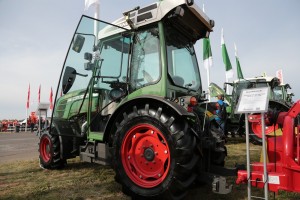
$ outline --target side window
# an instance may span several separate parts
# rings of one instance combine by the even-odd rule
[[[168,46],[168,72],[171,78],[175,85],[183,87],[189,87],[196,90],[198,89],[200,85],[200,81],[199,74],[196,61],[193,52],[193,48],[188,46],[187,46],[183,48],[176,48],[172,46]]]
[[[144,86],[155,83],[159,80],[160,76],[160,65],[159,45],[158,32],[157,28],[153,28],[153,29],[142,31],[136,34],[134,41],[133,50],[132,54],[130,79],[131,81],[131,90],[135,90]]]
[[[127,38],[119,36],[119,37],[112,38],[104,41],[101,45],[102,46],[101,51],[101,56],[100,56],[102,60],[101,67],[97,68],[96,75],[102,77],[103,82],[101,81],[96,81],[97,85],[94,86],[97,87],[106,89],[111,90],[110,84],[106,82],[113,81],[126,82],[127,72],[128,68],[129,48],[131,40],[131,38]],[[96,78],[96,80],[99,80],[99,78]]]

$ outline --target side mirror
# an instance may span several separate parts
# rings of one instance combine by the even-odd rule
[[[290,85],[289,84],[285,84],[284,87],[287,89],[292,89]]]
[[[85,41],[85,37],[84,37],[81,35],[76,35],[76,36],[74,40],[72,48],[75,52],[80,53],[81,50]]]
[[[76,70],[74,68],[67,66],[66,68],[63,76],[62,87],[63,94],[65,94],[69,91],[73,84],[75,80],[76,76]]]

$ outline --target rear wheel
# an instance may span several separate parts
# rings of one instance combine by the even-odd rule
[[[39,155],[40,163],[41,167],[48,169],[56,169],[61,168],[65,166],[66,162],[65,160],[61,159],[60,145],[59,138],[58,136],[54,135],[53,136],[48,133],[44,133],[40,138],[39,149]]]
[[[114,142],[115,152],[114,158],[115,160],[114,165],[118,182],[122,183],[123,191],[135,198],[149,197],[178,198],[182,198],[185,194],[187,189],[193,182],[196,177],[193,170],[197,162],[198,158],[194,153],[196,142],[194,136],[190,133],[188,125],[185,119],[179,117],[172,114],[166,114],[162,111],[162,107],[158,107],[151,109],[148,104],[138,110],[135,106],[132,111],[128,114],[124,111],[123,118],[117,130]]]

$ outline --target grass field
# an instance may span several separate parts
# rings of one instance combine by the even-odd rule
[[[37,160],[9,163],[0,165],[0,199],[29,199],[33,200],[40,199],[46,200],[58,199],[81,200],[108,199],[116,199],[121,200],[130,198],[123,194],[121,190],[121,186],[114,181],[114,171],[110,168],[95,164],[82,163],[77,159],[70,160],[67,167],[61,170],[45,170],[40,168]],[[233,185],[233,192],[227,195],[212,194],[210,186],[204,186],[194,185],[186,199],[221,199],[225,200],[238,199],[247,199],[247,189],[246,185]],[[226,166],[234,166],[235,163],[246,163],[246,156],[245,143],[228,144],[228,152],[229,156],[226,159]],[[274,193],[270,193],[270,199],[300,199],[300,194],[294,193],[281,192],[274,197]],[[259,160],[260,151],[261,147],[257,146],[251,146],[251,160]],[[263,196],[263,190],[253,188],[253,194],[257,196]],[[228,180],[234,183],[235,179],[231,178]]]

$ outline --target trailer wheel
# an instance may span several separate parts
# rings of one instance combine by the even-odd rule
[[[184,119],[174,115],[162,113],[162,106],[155,109],[150,109],[148,104],[143,108],[138,109],[134,107],[132,112],[128,114],[124,111],[123,115],[123,119],[119,125],[114,142],[114,165],[118,181],[122,184],[123,190],[134,198],[148,197],[177,198],[182,198],[191,184],[195,181],[196,176],[193,170],[199,158],[194,153],[194,149],[196,144],[196,140],[189,130],[188,124]]]
[[[39,154],[40,166],[47,169],[58,169],[63,167],[66,165],[66,161],[60,158],[60,146],[59,137],[55,135],[50,135],[49,133],[45,133],[40,137],[39,150]]]

